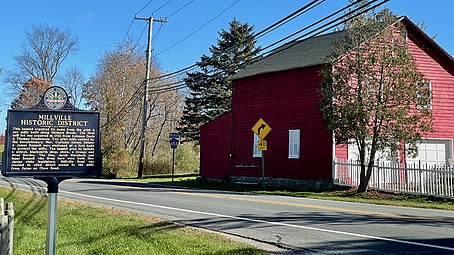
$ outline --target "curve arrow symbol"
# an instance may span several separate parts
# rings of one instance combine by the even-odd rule
[[[261,124],[257,131],[259,136],[260,136],[260,134],[261,130],[265,128],[267,126],[265,124]]]

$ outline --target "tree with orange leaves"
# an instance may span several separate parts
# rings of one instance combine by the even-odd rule
[[[47,88],[49,88],[49,83],[41,79],[32,77],[28,81],[23,84],[22,89],[17,98],[14,99],[11,105],[11,109],[20,108],[28,108],[33,106],[37,104]]]

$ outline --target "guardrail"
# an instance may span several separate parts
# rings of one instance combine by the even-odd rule
[[[442,197],[454,198],[454,167],[419,164],[413,164],[402,167],[401,165],[382,162],[377,162],[373,168],[371,177],[369,183],[369,188],[372,188],[385,191],[400,192],[416,194],[430,195]],[[349,186],[354,187],[359,185],[360,175],[360,166],[359,162],[345,159],[336,159],[335,163],[334,180],[334,184],[344,186]]]

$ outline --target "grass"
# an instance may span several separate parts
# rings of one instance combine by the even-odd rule
[[[357,193],[352,189],[348,190],[342,189],[320,192],[297,191],[293,191],[278,189],[264,189],[259,185],[244,185],[222,182],[218,183],[214,182],[206,182],[198,180],[194,176],[189,179],[182,178],[176,179],[172,182],[167,178],[159,178],[153,177],[141,179],[142,182],[157,183],[169,185],[210,189],[232,191],[248,192],[258,194],[289,196],[328,200],[343,201],[374,204],[412,207],[432,209],[454,210],[454,199],[441,198],[430,196],[417,195],[398,193],[381,192],[373,190],[363,193]]]
[[[114,209],[89,205],[71,200],[59,198],[57,216],[57,254],[61,255],[106,254],[155,254],[159,255],[190,254],[218,255],[225,254],[253,255],[266,254],[262,251],[247,245],[233,241],[223,236],[189,227],[178,225],[146,216]],[[1,187],[0,192],[0,197],[5,197],[7,202],[15,202],[14,254],[21,255],[45,254],[47,214],[47,198],[42,195]]]
[[[154,183],[171,183],[172,181],[172,175],[170,174],[158,174],[154,175],[144,175],[142,181]],[[182,174],[174,174],[174,182],[177,183],[181,183],[187,181],[195,181],[199,176],[199,174],[195,173],[186,173]],[[130,180],[137,181],[138,179],[134,177],[135,178],[121,178],[124,180]]]
[[[285,191],[259,191],[256,193],[289,196],[328,200],[353,202],[383,205],[401,206],[408,207],[424,208],[429,209],[454,210],[454,199],[442,198],[428,196],[408,194],[398,193],[382,192],[374,190],[370,190],[364,193],[356,193],[356,190],[352,189],[348,190],[339,190],[320,192]]]

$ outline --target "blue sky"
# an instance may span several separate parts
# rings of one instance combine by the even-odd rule
[[[207,54],[209,46],[216,43],[218,31],[228,28],[228,22],[235,18],[242,22],[247,22],[255,27],[255,31],[261,30],[310,2],[309,0],[300,1],[292,0],[216,0],[136,0],[132,1],[108,0],[95,0],[59,1],[55,0],[23,1],[2,1],[0,20],[0,67],[9,70],[14,68],[13,55],[18,54],[24,38],[24,31],[33,25],[44,24],[68,29],[79,38],[80,50],[66,59],[60,71],[72,66],[79,67],[87,80],[95,73],[97,62],[104,52],[114,49],[123,39],[130,25],[129,35],[137,40],[146,25],[145,21],[132,21],[134,16],[140,17],[169,18],[166,24],[154,23],[153,28],[155,40],[153,46],[162,70],[170,72],[194,64],[202,54]],[[391,0],[385,5],[395,13],[407,16],[416,23],[424,21],[428,28],[429,36],[437,35],[436,42],[450,54],[454,55],[454,33],[452,33],[454,1],[450,0]],[[265,46],[286,36],[346,5],[349,0],[327,0],[314,9],[263,37],[258,41],[258,45]],[[0,78],[0,87],[2,100],[8,104],[12,99],[8,96],[9,86]],[[0,106],[0,134],[4,131],[7,106]],[[194,34],[170,49],[165,50],[194,32]],[[139,42],[145,46],[147,35],[143,35]],[[168,16],[186,4],[185,8],[169,17]],[[216,15],[220,15],[209,23]]]

